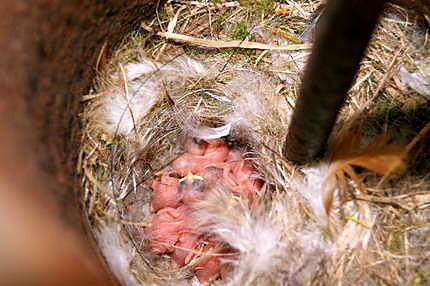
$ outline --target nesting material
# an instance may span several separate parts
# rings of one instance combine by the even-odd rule
[[[401,81],[430,101],[430,60],[426,62],[419,61],[421,62],[415,62],[416,66],[415,70],[408,71],[405,67],[401,67],[399,72],[400,76]]]
[[[96,81],[94,91],[85,97],[84,128],[79,168],[82,172],[85,210],[103,255],[123,285],[314,285],[401,284],[426,283],[430,272],[428,239],[430,218],[430,179],[426,175],[430,167],[423,158],[428,157],[429,105],[400,69],[425,58],[426,33],[414,23],[408,22],[407,11],[391,5],[378,28],[329,144],[326,157],[311,165],[296,167],[284,160],[282,151],[300,80],[311,47],[313,28],[320,14],[319,1],[288,1],[284,4],[268,1],[213,2],[175,1],[167,4],[119,49]],[[162,37],[165,33],[185,36],[194,42],[175,43]],[[203,39],[206,44],[220,43],[215,50],[195,39]],[[227,44],[235,43],[235,48],[221,48]],[[271,47],[259,51],[255,47]]]
[[[93,116],[99,119],[100,128],[111,134],[116,134],[127,135],[134,131],[137,126],[144,118],[147,113],[160,99],[164,91],[171,92],[175,89],[179,89],[190,79],[198,79],[204,75],[206,71],[201,64],[185,56],[180,56],[163,65],[148,58],[141,58],[139,63],[131,63],[125,66],[121,66],[118,72],[112,79],[109,91],[95,111],[99,113]]]

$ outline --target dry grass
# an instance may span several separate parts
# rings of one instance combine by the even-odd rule
[[[171,269],[167,258],[149,254],[140,233],[150,212],[148,207],[151,191],[147,183],[176,156],[182,138],[193,130],[190,121],[216,127],[234,119],[229,140],[248,151],[266,180],[262,201],[283,201],[288,197],[280,214],[291,217],[295,228],[282,239],[293,241],[301,237],[295,234],[308,227],[324,236],[324,251],[305,252],[297,244],[288,251],[298,259],[291,259],[287,273],[276,277],[293,284],[299,281],[314,285],[427,285],[430,281],[430,194],[430,167],[429,136],[421,135],[416,145],[406,154],[400,154],[407,166],[400,177],[382,179],[387,172],[378,175],[355,166],[368,167],[358,164],[343,165],[342,173],[333,184],[340,184],[344,192],[333,194],[333,205],[327,208],[330,223],[309,204],[300,187],[291,182],[309,179],[307,172],[316,166],[297,168],[284,161],[281,155],[290,113],[293,108],[300,77],[308,51],[280,51],[233,48],[210,49],[185,43],[178,44],[157,36],[159,32],[175,33],[195,38],[226,42],[236,41],[237,47],[245,42],[258,42],[272,46],[299,45],[311,42],[313,25],[318,17],[319,1],[285,1],[282,5],[271,0],[230,2],[226,1],[183,1],[172,1],[160,8],[155,18],[142,24],[142,28],[124,41],[107,65],[102,65],[92,93],[83,98],[86,106],[82,119],[84,125],[79,170],[82,174],[85,210],[95,232],[107,225],[120,226],[122,240],[131,242],[124,251],[130,255],[129,269],[134,278],[143,283],[186,284],[190,274],[186,269]],[[338,126],[350,126],[352,130],[361,130],[361,136],[348,153],[358,155],[379,134],[383,133],[403,146],[412,141],[430,119],[430,108],[424,98],[406,87],[399,78],[398,70],[401,65],[413,70],[417,60],[429,57],[427,35],[409,19],[407,11],[397,6],[390,6],[378,27],[339,121]],[[123,113],[129,112],[134,126],[130,133],[108,132],[101,127],[98,110],[112,90],[118,90],[130,101],[134,95],[128,88],[126,67],[130,63],[139,63],[144,56],[167,66],[185,54],[209,67],[205,76],[176,78],[171,81],[163,79],[162,95],[140,121],[130,106]],[[261,98],[241,96],[248,89],[259,93]],[[353,146],[342,141],[339,150]],[[281,8],[287,12],[280,17],[276,11]],[[154,79],[163,68],[162,64],[154,73]],[[321,192],[323,186],[316,186],[314,192]],[[150,79],[140,78],[141,86]],[[260,284],[269,280],[259,277]]]

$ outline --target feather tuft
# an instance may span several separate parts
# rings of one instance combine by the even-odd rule
[[[365,189],[364,184],[356,172],[353,167],[356,166],[369,170],[380,176],[399,176],[405,169],[405,164],[403,160],[403,146],[397,143],[391,143],[387,135],[383,134],[374,139],[361,151],[356,151],[361,149],[359,145],[362,141],[362,135],[358,133],[354,134],[348,131],[343,135],[339,135],[328,151],[327,160],[330,161],[329,168],[322,185],[324,207],[328,216],[330,212],[333,204],[334,193],[338,189],[342,195],[348,191],[348,179],[351,179],[358,189],[362,191]]]

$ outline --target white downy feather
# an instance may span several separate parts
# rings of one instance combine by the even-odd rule
[[[237,258],[225,258],[224,263],[233,263],[235,270],[228,281],[224,282],[228,285],[248,285],[252,283],[258,283],[255,285],[283,285],[289,283],[300,285],[309,281],[318,269],[318,265],[328,252],[329,245],[324,239],[320,228],[316,224],[305,228],[298,227],[303,223],[298,213],[294,202],[288,200],[287,196],[282,196],[270,203],[256,202],[250,209],[246,203],[227,192],[216,190],[205,200],[196,203],[193,215],[194,219],[206,232],[217,235],[240,253]]]
[[[131,133],[133,129],[145,116],[158,101],[161,97],[163,92],[163,88],[167,88],[167,92],[171,92],[179,88],[183,87],[187,79],[198,78],[205,76],[208,71],[202,64],[186,56],[181,56],[165,64],[158,63],[146,58],[141,59],[140,63],[133,63],[129,64],[124,67],[127,90],[129,92],[125,92],[124,83],[119,87],[113,87],[103,98],[101,103],[96,110],[97,115],[96,118],[103,129],[110,134],[117,134],[127,135]],[[117,80],[124,81],[123,75],[121,73],[111,76]]]
[[[135,249],[130,243],[123,239],[120,230],[120,226],[116,224],[107,224],[98,229],[95,233],[99,247],[109,266],[121,284],[125,286],[139,286],[140,284],[129,270],[130,263],[132,260]]]

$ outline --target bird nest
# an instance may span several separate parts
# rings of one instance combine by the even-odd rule
[[[416,22],[411,22],[408,12],[397,6],[390,6],[381,20],[331,139],[325,158],[313,164],[299,167],[292,165],[281,155],[303,68],[310,51],[314,26],[321,12],[319,1],[289,1],[285,4],[264,0],[231,2],[172,1],[159,9],[155,18],[142,23],[140,29],[127,38],[107,64],[102,49],[97,66],[99,73],[92,92],[84,97],[85,109],[82,116],[83,132],[79,168],[82,172],[85,211],[103,255],[122,285],[219,284],[237,285],[334,284],[425,284],[430,270],[428,237],[430,230],[430,203],[427,150],[430,110],[426,96],[411,79],[428,56],[427,35]]]

